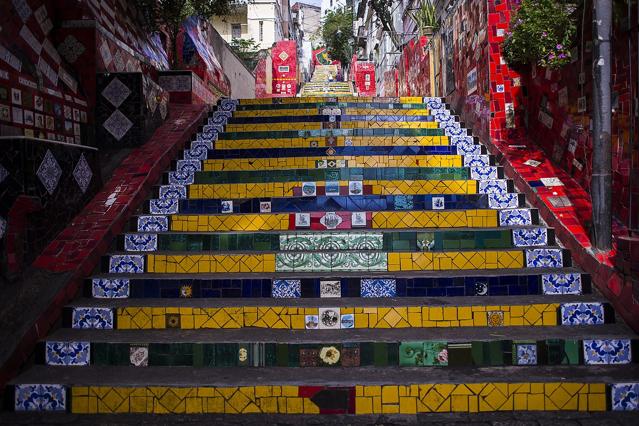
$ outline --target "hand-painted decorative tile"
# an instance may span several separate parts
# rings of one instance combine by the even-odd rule
[[[183,172],[187,172],[194,173],[202,170],[202,162],[198,160],[178,160],[176,166],[176,171]]]
[[[144,273],[144,265],[145,255],[111,255],[109,261],[109,273]]]
[[[305,315],[305,328],[308,329],[318,329],[319,327],[319,316],[317,315]]]
[[[513,241],[514,245],[517,247],[544,246],[548,244],[547,229],[545,228],[523,228],[519,229],[512,229]]]
[[[208,156],[208,148],[204,145],[200,144],[190,149],[185,149],[183,157],[185,160],[206,160]]]
[[[343,329],[349,329],[354,328],[354,323],[355,321],[354,314],[342,314],[340,318],[340,327]]]
[[[510,209],[506,210],[501,210],[499,213],[499,218],[500,226],[532,225],[532,215],[530,209]]]
[[[179,287],[179,297],[182,298],[191,298],[193,295],[193,289],[192,285],[188,284],[184,284]]]
[[[537,352],[537,344],[525,344],[515,343],[515,365],[537,365],[538,361]]]
[[[295,213],[295,226],[298,227],[303,227],[305,228],[310,227],[310,213]]]
[[[452,146],[456,146],[460,144],[467,145],[474,145],[475,143],[474,139],[472,136],[466,135],[462,135],[464,136],[454,136],[449,138],[450,140],[450,145]]]
[[[464,155],[464,167],[486,167],[490,165],[490,155]]]
[[[352,212],[351,217],[351,226],[354,227],[367,227],[366,212]]]
[[[470,173],[471,179],[476,180],[493,180],[498,179],[497,167],[491,166],[483,166],[481,167],[470,167]]]
[[[149,202],[149,210],[151,214],[158,214],[162,215],[173,214],[177,214],[179,210],[179,199],[150,199]]]
[[[631,343],[630,339],[589,339],[583,341],[584,364],[589,365],[599,365],[626,364],[630,363],[632,358],[631,349]]]
[[[62,170],[54,156],[48,149],[36,173],[41,183],[51,196],[57,187],[62,174]]]
[[[435,210],[444,210],[445,208],[445,198],[443,197],[432,197],[432,209]]]
[[[168,232],[169,228],[168,216],[139,216],[138,219],[137,230],[141,232]]]
[[[502,311],[487,311],[487,318],[488,326],[491,327],[496,327],[503,326],[504,324],[504,312]]]
[[[429,109],[433,111],[439,110],[443,110],[447,107],[446,106],[442,101],[440,98],[436,98],[428,97],[424,99],[424,103],[427,104],[428,108]]]
[[[308,251],[319,250],[323,251],[334,250],[379,250],[383,249],[383,235],[380,233],[300,233],[296,234],[281,234],[279,238],[280,242],[280,250],[285,251]]]
[[[596,302],[591,302],[587,303],[567,303],[561,304],[560,313],[561,311],[561,321],[562,325],[597,325],[604,324],[604,307],[602,303]]]
[[[114,316],[112,308],[82,307],[74,307],[72,313],[72,329],[113,329],[114,323]]]
[[[340,308],[319,308],[319,329],[338,329],[341,327],[340,318]]]
[[[270,213],[272,210],[272,202],[270,201],[261,201],[260,204],[260,213]]]
[[[482,194],[507,194],[507,181],[503,179],[499,179],[495,180],[483,180],[478,182],[478,192]]]
[[[141,252],[156,251],[158,239],[157,234],[125,234],[124,241],[124,245],[125,251],[134,251]]]
[[[276,271],[281,272],[288,271],[305,272],[344,271],[358,270],[371,271],[387,271],[387,253],[383,252],[325,252],[321,253],[276,253]]]
[[[563,267],[563,253],[561,249],[531,249],[525,250],[526,256],[526,263],[527,267],[536,268],[559,268]]]
[[[317,186],[315,182],[303,182],[302,185],[302,195],[303,197],[307,197],[316,196],[317,193],[317,189],[316,191]]]
[[[335,212],[326,212],[320,219],[320,223],[328,229],[336,229],[343,221],[342,217]]]
[[[119,142],[133,126],[133,123],[123,113],[116,109],[110,116],[108,119],[103,122],[102,126]]]
[[[361,279],[361,297],[373,298],[382,297],[396,297],[396,280],[394,279],[376,278],[378,279]]]
[[[81,155],[74,169],[73,174],[75,180],[83,193],[85,193],[92,179],[93,173],[83,153]]]
[[[363,195],[363,182],[361,181],[349,181],[349,195]]]
[[[434,115],[435,121],[440,122],[438,123],[443,123],[456,120],[455,119],[455,117],[451,115],[449,111],[447,110],[443,110],[436,112]]]
[[[507,193],[488,193],[488,200],[489,208],[494,209],[513,209],[519,207],[519,198],[517,193]]]
[[[131,345],[129,349],[129,357],[131,365],[137,367],[147,367],[149,362],[149,350],[148,346],[144,345]]]
[[[198,149],[202,147],[208,150],[212,150],[213,148],[213,143],[210,141],[195,140],[191,142],[191,149]]]
[[[104,89],[100,94],[111,103],[115,108],[119,108],[131,93],[131,91],[119,78],[115,77],[111,81]]]
[[[169,184],[174,185],[189,185],[194,183],[195,174],[190,172],[183,172],[173,171],[168,173]]]
[[[429,251],[433,249],[435,244],[435,234],[431,232],[421,232],[416,234],[416,240],[417,248],[422,251]]]
[[[485,281],[476,281],[474,291],[475,289],[475,295],[478,296],[484,296],[488,295],[488,288],[489,290],[488,283]]]
[[[339,196],[339,181],[327,181],[325,184],[325,195],[328,196]]]
[[[301,298],[301,280],[286,280],[274,279],[272,282],[272,298]]]
[[[412,195],[394,195],[394,210],[414,210],[414,199]]]
[[[47,341],[46,343],[45,354],[46,364],[54,366],[84,366],[89,365],[90,359],[90,342],[71,342]]]
[[[128,278],[92,278],[92,297],[97,298],[128,298],[130,293],[130,282]]]
[[[218,136],[221,131],[219,127],[220,126],[204,125],[202,131],[202,132],[197,134],[196,140],[202,142],[213,142],[218,140]]]
[[[162,185],[159,190],[159,199],[187,199],[187,191],[186,186],[180,185]]]
[[[227,111],[231,112],[236,110],[238,103],[239,105],[239,100],[235,99],[222,99],[220,102],[219,108],[217,108],[221,111]]]
[[[60,384],[19,384],[15,386],[15,392],[14,407],[15,411],[66,411],[67,406],[66,393],[66,389],[64,385]]]
[[[341,297],[341,282],[338,280],[320,280],[320,298],[337,298]]]
[[[611,385],[611,406],[613,411],[635,411],[639,410],[639,383],[616,383]]]
[[[233,212],[233,200],[224,200],[222,201],[221,202],[221,213],[226,214],[234,213]]]
[[[542,274],[542,281],[543,293],[547,295],[554,294],[568,294],[575,295],[582,294],[582,285],[581,274],[577,273],[559,273],[555,274]]]

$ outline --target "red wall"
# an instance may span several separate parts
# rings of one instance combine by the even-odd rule
[[[357,61],[356,57],[351,64],[351,80],[355,82],[357,92],[361,96],[375,96],[376,94],[375,66],[373,62],[363,61]]]
[[[272,49],[271,55],[272,57],[273,75],[272,92],[274,97],[294,97],[297,92],[297,46],[295,41],[287,40],[278,41]]]

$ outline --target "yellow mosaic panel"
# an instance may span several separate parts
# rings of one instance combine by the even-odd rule
[[[462,167],[462,156],[456,155],[408,155],[404,156],[384,155],[374,156],[334,156],[300,157],[258,158],[224,159],[209,159],[203,161],[203,171],[263,170],[302,169],[311,169],[316,168],[316,161],[345,161],[344,165],[339,167]]]
[[[274,99],[268,98],[242,99],[239,100],[240,104],[245,105],[283,104],[290,104],[314,102],[317,103],[323,103],[327,101],[326,96],[316,96],[312,97],[300,98],[295,97],[285,98],[278,98]],[[339,96],[336,102],[367,103],[374,102],[377,98],[371,97],[343,96]],[[399,97],[399,103],[423,103],[423,97]]]
[[[525,266],[523,253],[519,251],[503,252],[505,251],[465,251],[461,252],[441,252],[435,253],[431,252],[401,253],[392,252],[388,253],[388,271],[427,271],[450,270],[472,270],[495,269],[521,268]]]
[[[363,129],[376,128],[391,129],[400,128],[423,129],[439,129],[439,123],[432,121],[397,122],[377,121],[342,121],[340,124],[340,128],[345,129]]]
[[[543,304],[479,306],[410,306],[388,307],[340,307],[340,315],[354,314],[354,329],[384,329],[407,328],[466,327],[537,326],[557,326],[557,311],[559,303]],[[188,307],[159,307],[129,306],[116,309],[117,329],[164,329],[168,328],[193,329],[235,329],[248,327],[272,329],[305,329],[305,315],[319,315],[319,307],[264,306],[256,307],[245,306],[210,308]]]
[[[228,199],[270,197],[294,197],[294,188],[301,188],[302,182],[265,182],[263,183],[239,183],[217,184],[193,184],[188,187],[188,199]],[[371,195],[396,195],[409,194],[413,195],[424,194],[475,194],[477,190],[477,181],[473,180],[364,180],[362,184],[372,186]],[[348,186],[348,181],[339,181],[340,186]],[[325,186],[325,182],[319,181],[317,186]]]
[[[344,115],[377,115],[408,116],[426,116],[431,114],[430,109],[409,109],[397,108],[389,109],[367,108],[357,107],[359,108],[344,108]]]
[[[307,138],[301,137],[296,138],[250,139],[218,140],[215,145],[215,149],[264,149],[287,148],[307,148],[311,147],[315,144],[319,147],[326,147],[330,146],[325,138]],[[403,137],[385,136],[361,137],[350,137],[350,146],[449,146],[449,139],[447,136],[407,136]],[[338,136],[333,146],[346,146],[345,141],[346,137]]]
[[[498,227],[498,212],[494,210],[485,210],[469,209],[471,210],[437,211],[390,211],[372,212],[372,229],[440,228],[493,227]],[[185,232],[212,232],[235,231],[260,231],[289,230],[290,213],[279,213],[277,214],[253,214],[187,215],[171,215],[170,231]]]
[[[275,254],[271,253],[265,254],[208,255],[147,255],[147,272],[152,273],[175,273],[179,274],[204,273],[254,273],[275,272]]]
[[[171,230],[181,232],[201,232],[224,231],[261,231],[284,230],[289,229],[289,213],[281,214],[253,214],[231,215],[171,215]]]
[[[241,118],[264,117],[298,116],[302,116],[317,115],[318,111],[317,107],[313,108],[295,109],[279,109],[257,110],[247,110],[237,111],[233,112],[233,117]]]
[[[293,123],[290,122],[286,123],[267,123],[245,124],[227,124],[225,127],[225,132],[243,132],[266,131],[286,131],[309,130],[317,130],[322,129],[322,123],[318,122],[297,122]]]
[[[393,385],[355,385],[355,414],[408,414],[444,412],[469,413],[503,411],[606,411],[606,385],[602,383],[551,382],[547,383],[524,382],[516,383],[485,382],[481,383],[444,383]],[[310,398],[299,397],[301,387],[295,386],[274,385],[269,386],[221,387],[170,387],[160,386],[148,387],[72,386],[71,391],[71,412],[75,414],[104,414],[127,413],[165,414],[250,414],[254,413],[275,414],[317,414],[321,410]]]
[[[244,132],[267,131],[287,131],[310,130],[319,130],[323,128],[323,123],[319,122],[288,122],[284,123],[266,123],[244,124],[228,124],[224,127],[226,132]],[[400,128],[423,129],[439,129],[439,123],[431,121],[407,122],[361,121],[344,121],[340,123],[339,128],[346,129],[391,129]]]

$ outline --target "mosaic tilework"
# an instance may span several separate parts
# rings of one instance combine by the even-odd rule
[[[610,364],[629,364],[632,356],[631,351],[631,344],[630,339],[592,339],[583,341],[583,351],[585,364],[589,365]]]
[[[257,140],[253,139],[243,139],[221,140],[216,143],[215,149],[219,150],[240,149],[271,149],[294,148],[323,147],[335,146],[339,147],[348,146],[445,146],[449,144],[449,138],[446,136],[373,136],[369,137],[351,136],[350,137],[338,136],[334,142],[329,142],[326,138],[312,137],[274,138]]]
[[[173,315],[178,316],[177,327],[184,329],[234,328],[249,327],[291,329],[306,329],[306,316],[319,316],[321,308],[273,307],[226,307],[222,308],[156,307],[131,306],[116,309],[117,329],[162,329],[172,327],[167,318]],[[341,316],[354,315],[354,328],[400,328],[423,327],[489,327],[488,311],[486,306],[458,306],[436,307],[403,306],[405,307],[346,307],[336,308]],[[557,326],[557,310],[560,304],[533,304],[531,305],[507,305],[499,306],[503,326]]]
[[[282,234],[279,236],[280,244],[280,250],[286,251],[307,250],[305,251],[321,250],[382,250],[384,247],[384,239],[383,234],[377,233],[366,233],[362,234],[358,233],[349,233],[335,234],[331,233],[299,234]]]
[[[63,385],[53,384],[21,384],[15,386],[14,409],[17,411],[66,411],[67,407],[66,389]]]
[[[46,364],[48,365],[63,366],[80,366],[89,365],[90,359],[90,342],[69,342],[47,341],[45,350]]]

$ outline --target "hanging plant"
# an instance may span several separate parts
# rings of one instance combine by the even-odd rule
[[[523,0],[518,11],[513,16],[509,30],[503,43],[504,58],[509,65],[515,66],[535,63],[545,68],[557,69],[571,62],[570,50],[575,40],[576,30],[576,19],[573,15],[576,5],[574,1],[548,0]]]
[[[423,0],[420,7],[411,11],[410,14],[411,19],[414,21],[420,32],[420,35],[431,35],[439,28],[439,23],[434,5],[432,4],[431,0]]]

